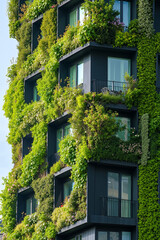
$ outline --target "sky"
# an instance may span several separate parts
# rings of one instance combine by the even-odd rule
[[[2,111],[4,95],[8,87],[7,79],[6,75],[7,73],[7,69],[11,64],[12,59],[13,61],[13,57],[16,61],[17,53],[17,43],[15,39],[10,39],[9,36],[8,20],[7,11],[7,4],[8,0],[0,0],[0,192],[4,187],[2,184],[3,181],[2,178],[7,176],[12,167],[11,146],[7,143],[8,127],[8,121],[6,117],[4,116],[4,112]]]

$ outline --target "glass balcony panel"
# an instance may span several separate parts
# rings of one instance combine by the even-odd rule
[[[98,240],[108,240],[108,239],[107,236],[108,238],[107,234],[108,236],[107,232],[101,231],[99,231],[98,234]]]
[[[108,216],[113,216],[118,217],[119,213],[118,215],[119,205],[119,200],[116,198],[108,198],[108,210],[107,208],[108,212]]]
[[[131,232],[122,232],[122,240],[131,240]]]

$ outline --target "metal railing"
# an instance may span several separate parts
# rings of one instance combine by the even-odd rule
[[[93,79],[92,82],[92,91],[95,92],[103,92],[103,89],[110,91],[119,92],[124,92],[124,89],[127,88],[127,82],[123,81],[125,82],[113,81],[107,81],[103,80]]]
[[[101,215],[106,216],[119,217],[132,218],[136,216],[136,202],[134,201],[122,199],[116,198],[100,197]]]
[[[125,87],[127,87],[127,83],[125,82],[112,81],[108,81],[108,89],[113,91],[122,92],[123,92]]]

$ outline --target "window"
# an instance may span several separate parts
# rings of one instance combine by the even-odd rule
[[[108,193],[107,210],[108,216],[132,217],[131,216],[131,176],[127,174],[123,174],[112,172],[108,172],[108,177],[107,175],[108,181]]]
[[[34,197],[34,196],[31,197],[26,200],[26,215],[29,215],[35,212],[37,207],[37,201]]]
[[[74,183],[72,180],[69,180],[63,184],[63,199],[64,201],[66,197],[68,197],[73,189]]]
[[[33,88],[33,101],[36,102],[34,101],[39,101],[40,100],[40,96],[38,94],[37,88],[36,84]]]
[[[128,141],[130,138],[130,127],[131,123],[130,122],[130,118],[122,117],[116,117],[116,120],[119,121],[120,121],[120,127],[124,127],[124,129],[120,131],[117,132],[116,136],[122,140],[124,141]]]
[[[85,13],[84,15],[84,8],[83,10],[81,6],[79,7],[78,7],[69,13],[69,25],[72,26],[76,26],[79,20],[80,24],[83,24],[84,18]]]
[[[122,58],[108,57],[108,89],[114,91],[123,91],[124,87],[126,83],[124,78],[126,71],[130,76],[131,70],[131,60],[129,59]]]
[[[114,4],[113,9],[119,12],[120,13],[118,17],[120,20],[120,22],[123,22],[126,29],[127,28],[128,28],[131,18],[131,2],[129,1],[119,0],[115,0]]]
[[[83,83],[83,63],[79,63],[79,64],[74,65],[70,67],[70,87],[74,87],[81,86]]]
[[[114,231],[116,232],[110,231],[98,231],[98,240],[131,240],[131,232],[118,232]]]
[[[57,130],[56,139],[56,149],[58,153],[59,148],[59,144],[62,139],[69,134],[70,134],[71,128],[69,123],[68,125],[66,125],[62,127]]]
[[[75,237],[69,240],[82,240],[82,235],[79,235]]]

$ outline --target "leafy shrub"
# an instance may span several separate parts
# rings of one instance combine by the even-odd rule
[[[27,57],[31,52],[31,25],[30,21],[29,23],[25,21],[23,23],[16,32],[16,38],[19,43],[18,48],[19,51],[18,56],[17,62],[17,66],[19,69],[21,65],[27,58]]]
[[[60,160],[65,164],[69,166],[71,166],[75,163],[76,153],[76,142],[73,136],[69,135],[67,136],[63,139],[61,141],[59,146]]]
[[[37,212],[38,214],[42,213],[46,216],[49,217],[51,214],[53,210],[53,184],[54,186],[53,174],[50,174],[42,178],[40,178],[32,182],[32,186],[34,190],[35,194],[35,198],[37,199],[39,203],[38,205]]]
[[[53,174],[54,174],[59,171],[65,166],[63,162],[60,160],[58,161],[54,164],[53,165],[50,170],[50,173]]]

